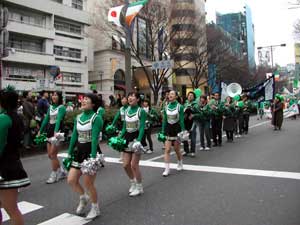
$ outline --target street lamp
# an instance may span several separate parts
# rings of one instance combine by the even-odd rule
[[[278,47],[286,47],[286,45],[284,42],[283,44],[277,45],[273,45],[261,47],[257,47],[257,50],[260,50],[264,48],[270,49],[271,54],[271,58],[272,68],[272,70],[274,66],[273,61],[273,48]]]

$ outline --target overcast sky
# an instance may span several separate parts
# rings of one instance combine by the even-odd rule
[[[215,12],[225,13],[243,11],[243,7],[245,4],[249,5],[252,11],[253,22],[255,27],[255,35],[256,47],[281,44],[286,43],[288,47],[277,47],[274,53],[274,62],[284,66],[289,63],[295,63],[294,50],[294,45],[295,41],[293,35],[293,25],[298,17],[300,20],[300,8],[292,10],[287,8],[292,7],[287,3],[295,0],[223,0],[207,0],[206,6],[207,16],[207,21],[215,21]],[[257,50],[256,52],[256,63],[257,61]]]

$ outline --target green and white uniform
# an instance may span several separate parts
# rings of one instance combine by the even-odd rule
[[[72,163],[72,167],[77,169],[81,169],[81,163],[86,159],[90,157],[95,158],[97,154],[98,146],[98,140],[99,134],[102,129],[103,123],[102,118],[93,111],[89,110],[90,111],[85,111],[79,115],[77,117],[75,121],[72,135],[68,151],[69,156],[74,156],[74,160]],[[75,145],[77,145],[77,149],[75,151]]]

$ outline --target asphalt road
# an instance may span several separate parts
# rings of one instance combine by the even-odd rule
[[[108,160],[105,167],[97,175],[96,186],[99,193],[101,216],[95,220],[90,222],[73,216],[79,199],[71,190],[65,181],[50,185],[44,184],[49,174],[49,163],[46,155],[41,155],[24,158],[23,163],[32,181],[32,185],[25,189],[21,190],[19,200],[22,209],[33,210],[24,215],[26,224],[43,224],[70,225],[92,224],[103,225],[300,225],[300,120],[285,120],[283,131],[273,131],[268,121],[257,121],[252,117],[251,124],[252,128],[246,137],[235,139],[235,143],[224,143],[222,147],[216,147],[210,152],[198,151],[195,158],[184,158],[185,171],[181,172],[173,170],[170,176],[165,178],[160,175],[163,171],[162,145],[155,140],[155,153],[143,156],[142,168],[144,189],[144,195],[134,198],[128,197],[128,179],[118,161],[118,154],[103,144],[102,148]],[[176,164],[176,158],[172,154],[172,162]],[[34,210],[35,206],[40,208]]]

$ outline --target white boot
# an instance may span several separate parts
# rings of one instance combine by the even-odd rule
[[[178,162],[177,167],[177,171],[182,171],[183,169],[183,161],[181,160],[179,161]]]
[[[91,220],[99,216],[100,216],[100,211],[98,203],[92,203],[91,209],[89,213],[87,214],[86,218],[87,220]]]
[[[134,179],[130,180],[130,184],[129,193],[132,193],[136,187],[136,181],[137,180]]]
[[[79,204],[76,210],[76,214],[79,215],[81,215],[84,211],[87,205],[89,200],[89,196],[85,194],[83,195],[81,195],[80,198]]]
[[[134,197],[140,195],[144,193],[142,183],[136,183],[135,188],[129,195],[130,197]]]
[[[170,171],[169,167],[169,163],[165,163],[165,169],[162,175],[163,176],[165,177],[168,176]]]
[[[57,182],[57,171],[52,171],[47,181],[45,182],[48,184],[53,184],[53,183]]]
[[[62,167],[57,170],[57,175],[56,180],[58,181],[66,178],[67,177],[67,173],[64,169],[64,167],[63,169]]]

